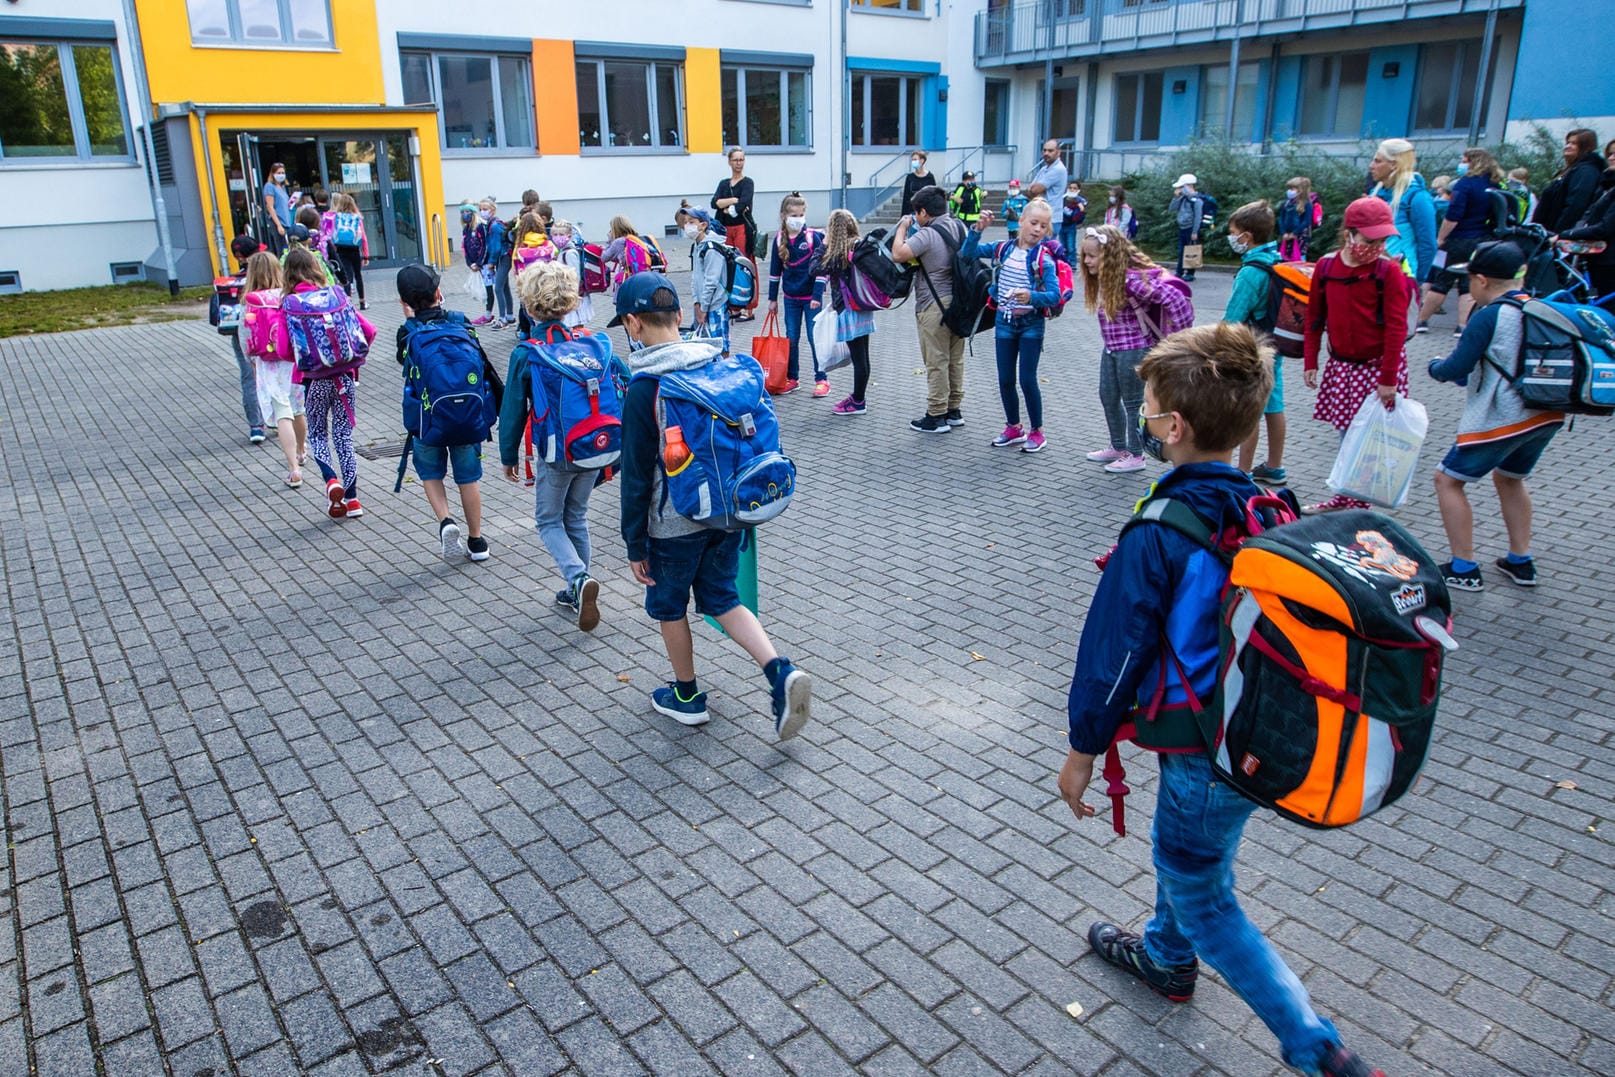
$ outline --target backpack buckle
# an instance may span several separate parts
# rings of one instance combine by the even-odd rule
[[[757,429],[752,413],[745,413],[739,417],[739,425],[743,436],[750,437],[755,435]]]
[[[589,396],[593,397],[599,395],[599,389],[600,383],[598,378],[590,378],[585,381],[585,387]]]

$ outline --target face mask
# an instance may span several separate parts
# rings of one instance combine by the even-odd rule
[[[1287,189],[1286,194],[1286,200],[1295,200],[1298,196],[1298,191],[1295,189]]]
[[[1248,240],[1241,240],[1230,234],[1228,241],[1230,247],[1235,254],[1242,254],[1249,249],[1249,244]]]
[[[1456,165],[1454,169],[1455,176],[1461,177],[1467,174],[1469,166],[1466,162],[1460,160]]]
[[[286,175],[282,172],[278,172],[273,175],[274,182],[283,184],[286,180]]]
[[[483,209],[484,210],[479,210],[478,215],[483,222],[491,221],[493,214],[491,210]]]
[[[1110,196],[1108,200],[1111,205],[1116,204],[1117,200],[1115,196]]]
[[[1355,263],[1362,264],[1374,261],[1378,256],[1381,247],[1377,242],[1348,242],[1347,249]]]
[[[689,239],[694,240],[698,238],[700,233],[700,229],[698,225],[692,224],[686,224],[683,229],[684,235]]]
[[[1144,413],[1141,408],[1138,418],[1138,429],[1143,450],[1147,456],[1159,462],[1168,463],[1164,455],[1164,444],[1161,438],[1152,434],[1148,427],[1148,422],[1144,417]]]
[[[562,250],[569,249],[572,245],[573,237],[565,234],[557,235],[550,236],[552,242],[557,248]]]
[[[911,170],[917,173],[920,172],[923,167],[923,162],[917,159],[911,160]]]
[[[805,227],[806,221],[805,216],[788,216],[785,223],[788,230],[794,232],[799,232]]]

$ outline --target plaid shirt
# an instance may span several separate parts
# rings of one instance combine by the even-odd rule
[[[1104,348],[1111,353],[1152,348],[1158,341],[1141,325],[1137,307],[1163,301],[1171,313],[1171,320],[1177,325],[1188,325],[1193,323],[1193,309],[1188,299],[1175,289],[1161,288],[1159,283],[1165,270],[1146,271],[1131,269],[1126,274],[1127,300],[1118,309],[1114,318],[1107,317],[1101,307],[1098,314]]]

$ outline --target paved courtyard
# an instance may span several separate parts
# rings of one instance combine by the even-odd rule
[[[1049,450],[1034,457],[989,448],[1002,419],[987,338],[969,363],[968,425],[941,438],[908,431],[924,397],[909,309],[880,315],[868,415],[836,420],[827,402],[801,392],[778,403],[802,485],[791,511],[762,532],[762,615],[780,648],[815,676],[814,719],[795,742],[774,743],[763,681],[738,649],[699,626],[696,657],[716,718],[692,731],[652,713],[646,694],[670,675],[617,537],[617,486],[599,489],[591,511],[605,622],[582,636],[549,606],[558,581],[531,525],[532,491],[488,475],[490,563],[443,565],[419,485],[391,494],[393,459],[361,462],[363,519],[328,521],[316,482],[286,491],[276,445],[247,446],[228,346],[204,323],[171,323],[0,341],[0,550],[9,626],[0,637],[0,818],[8,853],[0,886],[0,1073],[48,1075],[535,1074],[1275,1074],[1285,1072],[1266,1027],[1212,974],[1187,1007],[1157,999],[1089,953],[1082,933],[1094,917],[1139,924],[1155,895],[1147,837],[1156,774],[1145,753],[1131,753],[1130,836],[1114,836],[1107,815],[1079,826],[1055,793],[1072,659],[1102,554],[1148,478],[1107,476],[1081,457],[1104,440],[1096,402],[1097,328],[1078,303],[1052,326],[1043,371]],[[1239,860],[1241,897],[1354,1047],[1389,1073],[1569,1075],[1615,1073],[1615,691],[1615,575],[1608,562],[1611,420],[1589,420],[1557,439],[1535,483],[1541,588],[1516,591],[1491,570],[1486,593],[1456,595],[1456,635],[1434,749],[1417,793],[1353,829],[1317,834],[1258,813]],[[1453,433],[1462,392],[1430,383],[1422,367],[1451,343],[1449,315],[1412,345],[1414,391],[1433,416],[1414,500],[1397,516],[1446,559],[1428,476]],[[1290,360],[1291,483],[1305,496],[1321,494],[1333,447]],[[396,368],[384,348],[360,385],[360,444],[399,441]],[[1475,493],[1482,566],[1506,548],[1490,488]],[[384,345],[400,321],[387,272],[370,283]],[[1202,322],[1220,314],[1230,278],[1207,271],[1196,287]]]

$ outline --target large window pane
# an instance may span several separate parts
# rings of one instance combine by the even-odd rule
[[[325,44],[331,41],[330,27],[329,0],[287,0],[292,28],[292,41],[299,44]]]
[[[129,156],[129,149],[123,109],[119,95],[111,48],[102,46],[73,46],[78,87],[91,156]]]
[[[746,77],[746,144],[773,146],[782,144],[781,115],[781,76],[778,71],[750,70]]]
[[[500,57],[499,62],[500,80],[499,91],[505,146],[529,148],[535,145],[533,131],[533,112],[526,61],[515,57]]]
[[[57,47],[52,45],[0,44],[0,127],[0,151],[7,157],[59,157],[77,154]]]
[[[869,86],[868,76],[857,76],[851,80],[851,91],[850,95],[851,115],[850,125],[853,145],[866,146],[870,144],[866,120],[865,96]]]
[[[1116,141],[1123,142],[1139,141],[1137,115],[1139,95],[1139,75],[1122,75],[1115,78],[1115,90],[1116,98],[1115,115]]]
[[[1356,137],[1361,133],[1365,102],[1368,62],[1367,52],[1343,55],[1339,60],[1339,82],[1333,128],[1333,133],[1340,136]]]
[[[985,85],[985,94],[983,116],[982,141],[984,145],[1001,145],[1006,142],[1009,83],[997,80],[988,80]]]
[[[576,74],[581,146],[602,147],[602,124],[598,88],[598,64],[590,62],[583,62],[576,65]]]
[[[1332,56],[1310,56],[1305,63],[1302,90],[1299,129],[1302,134],[1330,134],[1332,92],[1336,77],[1336,58]]]
[[[270,42],[280,42],[282,38],[279,0],[236,0],[241,30],[242,40],[255,43]]]
[[[727,147],[740,143],[740,93],[739,89],[740,71],[734,68],[723,68],[720,75],[720,96],[722,100],[722,141]]]
[[[1467,129],[1472,121],[1475,87],[1478,76],[1478,67],[1481,48],[1479,43],[1470,42],[1459,45],[1460,58],[1456,91],[1454,95],[1452,116],[1450,122],[1450,129]]]
[[[901,121],[901,89],[902,79],[895,77],[871,77],[870,81],[870,121],[871,137],[869,141],[870,145],[897,145],[899,141],[899,132]]]
[[[808,76],[806,72],[792,72],[787,75],[789,120],[788,143],[793,146],[806,146],[811,143],[810,128],[810,109],[811,101]]]
[[[657,64],[655,68],[655,84],[657,117],[660,134],[659,145],[672,147],[683,146],[682,129],[682,111],[679,100],[677,67],[669,64]]]
[[[401,66],[404,100],[405,104],[420,104],[435,103],[435,98],[432,91],[431,70],[431,58],[429,54],[419,53],[403,53],[401,57]]]
[[[905,103],[903,145],[916,146],[920,144],[921,114],[920,79],[904,79]]]
[[[628,62],[604,62],[603,66],[605,75],[605,111],[609,128],[609,145],[615,147],[652,146],[652,130],[647,91],[647,69],[645,64]]]
[[[468,148],[492,146],[497,144],[493,102],[491,60],[484,57],[439,57],[439,83],[446,144],[449,148]]]
[[[186,0],[192,37],[196,41],[228,41],[231,37],[230,21],[227,0]]]
[[[1162,109],[1163,77],[1162,73],[1153,73],[1142,76],[1142,110],[1139,136],[1141,141],[1150,142],[1158,141],[1160,136],[1160,121]]]
[[[1418,86],[1415,95],[1414,128],[1420,130],[1443,130],[1448,128],[1452,73],[1457,61],[1459,47],[1456,42],[1423,46]]]

